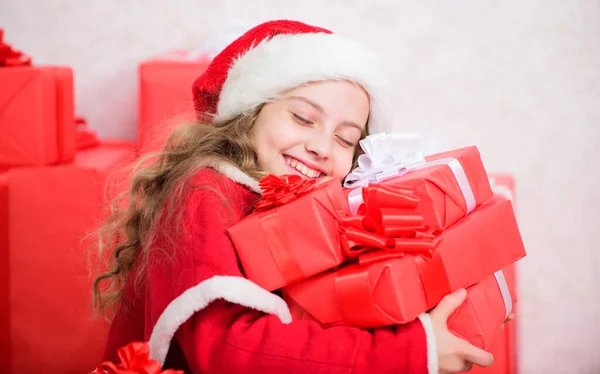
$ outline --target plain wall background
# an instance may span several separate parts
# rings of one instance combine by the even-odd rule
[[[0,26],[4,27],[6,41],[33,56],[36,64],[70,64],[75,70],[78,113],[87,117],[92,127],[105,137],[136,138],[137,63],[145,58],[176,48],[203,49],[234,24],[252,26],[268,19],[291,18],[325,27],[368,44],[388,60],[395,89],[392,99],[397,107],[395,130],[422,130],[436,149],[478,144],[489,172],[511,172],[517,180],[517,211],[529,256],[519,264],[520,296],[518,321],[520,328],[520,367],[522,373],[600,373],[600,355],[596,354],[600,333],[600,297],[597,288],[600,278],[596,270],[600,259],[597,240],[600,218],[600,169],[596,164],[600,151],[600,1],[485,0],[426,1],[362,0],[333,1],[315,0],[292,1],[242,0],[210,1],[107,0],[97,1],[35,0],[0,0]]]

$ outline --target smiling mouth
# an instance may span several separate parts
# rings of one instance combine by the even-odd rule
[[[284,155],[285,162],[287,163],[290,168],[294,170],[298,174],[305,177],[310,178],[316,179],[326,174],[323,173],[323,172],[313,169],[307,166],[300,161],[294,158]]]

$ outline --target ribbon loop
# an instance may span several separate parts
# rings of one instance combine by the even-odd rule
[[[340,218],[340,229],[347,256],[351,258],[360,257],[366,252],[373,250],[381,250],[392,253],[397,257],[408,253],[429,258],[436,244],[435,237],[423,223],[423,216],[418,212],[419,199],[410,188],[392,186],[370,185],[361,189],[361,206],[351,208],[351,211],[356,211],[356,216]],[[355,190],[348,197],[350,204],[357,201]],[[376,255],[370,255],[371,262]]]
[[[269,175],[259,180],[259,186],[263,192],[260,200],[255,203],[254,208],[256,212],[268,210],[278,206],[286,204],[315,189],[317,179],[303,179],[299,176],[295,175],[285,175],[281,176]]]
[[[372,182],[379,182],[403,174],[417,166],[426,163],[422,152],[418,151],[419,145],[418,135],[414,134],[398,133],[389,134],[383,133],[379,133],[368,136],[360,141],[360,145],[364,153],[358,157],[358,166],[345,178],[344,187],[352,187],[365,186]]]

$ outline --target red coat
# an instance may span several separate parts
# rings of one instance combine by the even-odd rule
[[[259,287],[244,277],[226,229],[248,214],[260,191],[258,182],[231,165],[220,163],[199,172],[192,180],[203,188],[191,192],[183,208],[185,230],[177,238],[175,255],[172,259],[157,250],[151,252],[147,268],[141,281],[136,286],[131,276],[125,288],[122,303],[111,325],[104,359],[117,362],[116,350],[132,341],[150,341],[151,357],[170,367],[179,368],[191,373],[326,373],[330,374],[341,373],[437,373],[437,354],[429,317],[425,314],[418,320],[405,325],[368,331],[347,327],[322,328],[313,321],[292,321],[287,306],[280,297]],[[154,248],[165,244],[159,233]]]

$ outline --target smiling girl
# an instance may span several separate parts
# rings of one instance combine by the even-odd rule
[[[110,252],[111,265],[94,283],[94,297],[100,309],[116,306],[104,358],[115,362],[117,349],[131,342],[150,340],[151,355],[167,367],[194,373],[451,373],[470,369],[472,363],[488,366],[494,358],[448,332],[446,320],[465,298],[464,289],[446,297],[435,310],[406,325],[369,330],[346,327],[323,328],[313,321],[290,321],[288,308],[280,297],[257,286],[245,278],[226,230],[249,213],[261,194],[257,180],[268,174],[296,174],[304,178],[345,178],[358,156],[358,140],[385,124],[386,115],[380,90],[385,83],[377,57],[363,46],[336,35],[327,30],[292,21],[273,21],[255,27],[225,49],[194,84],[193,90],[198,121],[176,130],[158,160],[135,172],[129,193],[129,207],[115,211],[101,232],[100,250]]]

